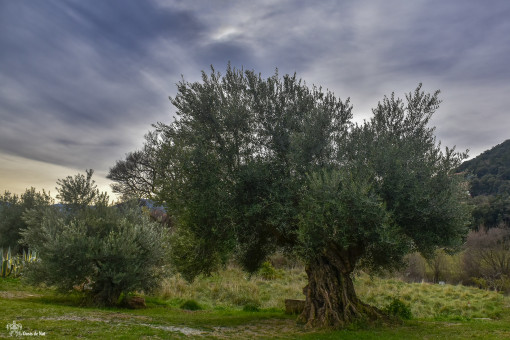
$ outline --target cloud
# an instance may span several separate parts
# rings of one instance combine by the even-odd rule
[[[441,89],[444,102],[433,122],[438,126],[438,136],[446,144],[471,149],[474,155],[509,138],[506,128],[510,122],[508,117],[510,68],[507,60],[510,53],[510,2],[497,0],[488,5],[475,0],[449,1],[337,1],[329,0],[313,3],[302,1],[167,1],[163,0],[141,1],[113,0],[109,1],[48,0],[36,2],[0,2],[0,153],[75,169],[93,168],[103,173],[126,153],[140,147],[145,134],[156,121],[170,122],[175,111],[168,100],[176,91],[175,85],[183,75],[186,81],[200,81],[200,70],[208,71],[211,64],[221,73],[228,62],[270,76],[278,67],[280,74],[297,72],[308,84],[322,85],[343,99],[351,97],[357,121],[370,117],[370,111],[384,95],[394,92],[401,97],[422,82],[427,92]]]
[[[77,1],[60,2],[50,1],[33,4],[23,3],[9,3],[2,8],[2,28],[5,33],[0,35],[0,41],[5,48],[0,57],[2,84],[0,88],[0,118],[8,123],[0,126],[0,150],[33,159],[69,166],[105,167],[107,163],[112,163],[111,154],[123,144],[135,145],[128,140],[141,141],[143,136],[124,136],[136,124],[144,130],[149,130],[152,118],[160,115],[163,101],[168,106],[167,96],[171,86],[166,87],[166,96],[147,83],[147,69],[156,69],[167,76],[178,75],[177,65],[166,66],[161,59],[154,59],[151,53],[152,42],[163,37],[174,44],[194,38],[201,26],[188,14],[184,12],[159,10],[145,2],[97,2],[94,7]],[[65,140],[74,140],[73,144],[61,142]],[[120,158],[123,153],[117,153]]]

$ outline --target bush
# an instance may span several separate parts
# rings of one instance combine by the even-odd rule
[[[385,308],[385,311],[390,315],[398,317],[402,319],[408,320],[412,318],[412,313],[410,307],[399,299],[395,298],[394,298],[392,302]]]
[[[258,271],[258,274],[263,278],[266,280],[272,280],[276,278],[276,270],[273,266],[269,261],[264,261]]]
[[[84,208],[78,215],[71,217],[67,222],[65,218],[53,220],[54,224],[43,223],[25,231],[28,240],[32,232],[43,235],[37,245],[40,261],[27,266],[27,279],[33,283],[44,283],[55,286],[63,291],[72,290],[74,286],[81,286],[85,283],[89,288],[88,292],[99,305],[115,305],[121,294],[139,290],[150,290],[156,287],[165,272],[165,263],[167,256],[167,240],[166,229],[156,222],[152,222],[142,213],[140,208],[133,204],[124,208],[100,206]],[[40,216],[44,223],[46,215]],[[50,214],[49,218],[55,217]]]
[[[253,301],[246,303],[243,307],[243,311],[248,312],[256,312],[260,311],[260,303],[259,303],[255,301]]]
[[[186,300],[185,302],[181,304],[180,308],[186,310],[194,311],[204,309],[194,300]]]

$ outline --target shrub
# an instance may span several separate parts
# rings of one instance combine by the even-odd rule
[[[385,308],[385,311],[390,315],[398,317],[402,319],[408,320],[412,318],[412,315],[410,307],[399,299],[395,298],[394,298],[390,304]]]
[[[276,270],[273,266],[269,261],[264,261],[258,271],[259,275],[263,278],[267,280],[272,280],[276,278]]]
[[[39,282],[57,286],[60,290],[67,291],[78,285],[89,282],[90,293],[99,304],[112,305],[116,303],[121,293],[126,293],[137,290],[149,290],[157,286],[159,279],[163,276],[166,254],[166,236],[165,229],[157,223],[152,222],[142,214],[138,207],[132,206],[128,208],[104,207],[88,208],[89,212],[74,217],[67,223],[63,220],[49,228],[45,224],[40,231],[43,235],[39,249],[41,261],[28,266],[27,279],[35,284]]]
[[[44,283],[57,286],[60,290],[67,291],[88,282],[89,292],[98,304],[112,305],[116,303],[121,293],[127,293],[137,290],[150,290],[156,287],[165,271],[166,247],[167,238],[165,228],[159,224],[151,221],[135,206],[122,208],[106,207],[85,208],[90,210],[72,218],[67,223],[62,219],[50,228],[44,224],[41,229],[35,228],[34,232],[42,233],[43,237],[39,245],[41,261],[28,266],[27,279],[34,283]],[[25,234],[31,234],[29,228]]]
[[[260,311],[260,303],[259,303],[256,301],[249,301],[251,302],[247,302],[243,307],[243,311],[248,312],[256,312]]]
[[[204,309],[194,300],[186,300],[185,302],[181,304],[180,308],[186,310],[194,311]]]

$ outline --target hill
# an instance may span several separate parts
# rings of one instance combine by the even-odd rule
[[[510,139],[484,152],[475,158],[465,162],[458,168],[458,172],[466,172],[470,181],[470,192],[473,197],[481,195],[498,195],[510,193]]]
[[[469,191],[474,200],[474,206],[473,215],[475,228],[482,226],[490,228],[500,226],[510,226],[510,139],[509,139],[474,158],[461,164],[457,170],[459,172],[464,172],[469,182]]]

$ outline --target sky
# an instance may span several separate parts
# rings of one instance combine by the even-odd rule
[[[421,82],[426,93],[441,89],[442,104],[432,121],[442,145],[469,151],[471,158],[510,138],[510,1],[438,0],[408,0],[280,1],[206,0],[202,1],[138,0],[0,0],[0,193],[7,191],[19,194],[30,187],[55,193],[56,180],[93,168],[95,172],[94,179],[102,191],[109,191],[108,170],[127,153],[141,147],[144,136],[155,122],[172,123],[175,111],[167,97],[176,95],[176,84],[183,76],[186,81],[199,81],[202,70],[209,71],[211,64],[221,73],[229,61],[235,67],[253,70],[265,77],[272,76],[277,68],[279,74],[294,73],[305,81],[330,90],[343,100],[350,96],[355,121],[370,118],[371,110],[384,96],[393,93],[402,98]]]

